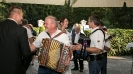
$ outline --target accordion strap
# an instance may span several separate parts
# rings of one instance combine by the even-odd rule
[[[49,33],[47,32],[46,32],[51,39],[55,38],[62,34],[64,32],[60,32],[52,38],[51,37]],[[44,39],[42,39],[42,43],[44,44]]]
[[[61,35],[63,32],[59,32],[58,34],[53,37],[54,38],[55,38]],[[50,34],[47,32],[46,32],[50,38],[51,38]]]
[[[59,36],[64,33],[62,32],[59,33],[52,38],[55,38]]]

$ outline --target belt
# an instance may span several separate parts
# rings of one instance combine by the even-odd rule
[[[40,68],[46,68],[46,67],[39,65]]]
[[[107,56],[107,52],[101,53],[103,54],[103,56]]]
[[[98,61],[102,60],[103,56],[102,54],[98,54],[96,55],[89,55],[90,61]]]

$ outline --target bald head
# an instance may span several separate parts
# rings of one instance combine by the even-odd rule
[[[75,32],[78,33],[80,32],[80,27],[79,26],[75,26]]]

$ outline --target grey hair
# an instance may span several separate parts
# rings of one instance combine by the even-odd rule
[[[56,17],[50,15],[46,17],[45,20],[48,18],[53,20],[52,21],[56,24],[56,28],[58,25],[58,23]]]

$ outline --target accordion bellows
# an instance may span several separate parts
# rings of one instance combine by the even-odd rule
[[[64,71],[66,67],[65,63],[67,60],[70,54],[70,50],[67,48],[66,48],[64,44],[56,40],[49,38],[45,38],[47,39],[43,39],[42,42],[43,46],[41,48],[40,54],[38,58],[39,62],[39,65],[44,66],[51,69],[56,71],[59,72],[64,72]]]

